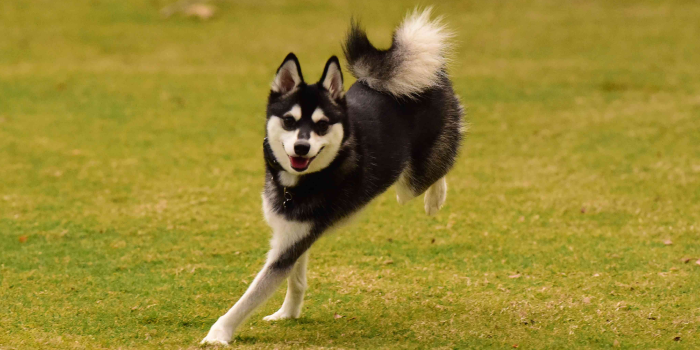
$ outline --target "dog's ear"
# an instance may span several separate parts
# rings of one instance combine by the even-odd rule
[[[343,81],[343,77],[339,61],[336,56],[332,56],[327,62],[325,66],[323,74],[319,82],[330,94],[333,99],[338,99],[343,97],[344,92]]]
[[[302,83],[304,82],[300,65],[298,59],[293,53],[289,53],[286,57],[281,65],[278,69],[275,77],[272,83],[271,88],[272,92],[284,94],[292,90]]]

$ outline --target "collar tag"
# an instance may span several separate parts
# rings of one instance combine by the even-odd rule
[[[292,209],[293,205],[293,201],[292,200],[293,198],[291,192],[288,192],[287,187],[284,187],[283,192],[284,190],[284,196],[283,207],[286,209]]]

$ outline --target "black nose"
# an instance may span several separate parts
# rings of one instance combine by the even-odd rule
[[[310,144],[306,142],[305,142],[297,141],[294,146],[294,150],[297,155],[302,156],[307,155],[310,149]]]

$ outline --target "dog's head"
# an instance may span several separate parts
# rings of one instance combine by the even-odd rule
[[[297,175],[317,172],[329,166],[336,156],[346,136],[347,117],[343,86],[343,78],[338,59],[334,56],[328,60],[321,78],[317,83],[310,85],[305,83],[297,57],[291,52],[281,64],[273,81],[268,101],[266,130],[269,144],[276,159],[285,171]]]

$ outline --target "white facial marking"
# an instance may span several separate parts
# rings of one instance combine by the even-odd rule
[[[330,126],[327,133],[321,136],[312,131],[309,141],[311,148],[308,155],[317,157],[311,162],[308,169],[303,173],[311,173],[319,171],[327,167],[334,160],[341,145],[344,133],[343,127],[341,123],[335,123]]]
[[[301,118],[302,114],[301,107],[297,104],[296,104],[284,115],[286,116],[288,115],[293,117],[296,121],[299,121]]]
[[[311,117],[314,123],[315,123],[321,120],[325,120],[328,121],[328,119],[320,108],[316,108],[313,113]]]
[[[303,171],[296,171],[291,166],[289,156],[296,156],[294,149],[294,145],[298,138],[299,130],[297,129],[288,131],[283,128],[281,124],[281,118],[275,116],[271,116],[268,121],[267,126],[268,141],[275,157],[283,169],[291,175],[298,175],[311,173],[319,171],[327,167],[335,158],[343,140],[344,132],[343,127],[341,123],[336,123],[330,126],[326,134],[320,136],[316,132],[312,132],[308,140],[310,148],[306,158],[314,158],[307,169]],[[296,184],[296,181],[288,181],[288,183],[292,183]],[[288,176],[285,180],[291,180]]]
[[[275,157],[283,169],[292,174],[297,174],[299,173],[292,169],[290,164],[289,155],[286,150],[287,145],[291,146],[293,152],[293,145],[297,137],[298,130],[293,130],[289,131],[284,129],[281,124],[281,118],[275,116],[271,116],[268,121],[267,128],[268,141]]]
[[[285,141],[283,142],[285,151],[288,156],[297,156],[296,151],[295,153],[294,146],[295,144],[298,139],[298,135],[300,131],[299,129],[296,129],[290,132],[294,133],[293,134],[293,139],[289,141]],[[310,150],[308,155],[308,157],[312,157],[312,154]],[[294,173],[299,173],[295,171]]]

